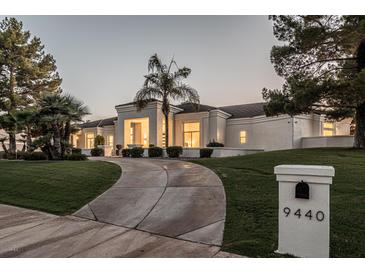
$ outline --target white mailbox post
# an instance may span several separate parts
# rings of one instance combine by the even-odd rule
[[[279,222],[278,247],[277,253],[290,254],[299,257],[324,258],[329,257],[330,206],[330,195],[329,191],[335,171],[333,167],[329,166],[301,165],[278,165],[274,169],[279,186],[279,210],[278,214]]]

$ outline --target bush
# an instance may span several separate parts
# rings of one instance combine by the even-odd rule
[[[122,145],[121,144],[117,144],[116,147],[116,155],[119,156],[120,154],[121,148],[122,150]]]
[[[28,153],[24,154],[24,160],[31,161],[42,160],[46,160],[48,159],[47,155],[43,152],[35,151],[36,152]]]
[[[73,153],[71,154],[81,154],[82,152],[83,151],[79,148],[72,148],[71,152]]]
[[[104,156],[104,149],[100,148],[93,148],[92,150],[91,148],[90,154],[91,152],[91,156],[97,157],[100,156]]]
[[[213,149],[209,148],[201,148],[200,151],[200,158],[210,158],[213,152]]]
[[[138,158],[143,157],[144,149],[141,147],[134,147],[130,150],[130,154],[132,158]]]
[[[16,154],[14,153],[7,153],[3,152],[2,156],[0,156],[0,159],[14,160],[19,159],[24,159],[24,155],[28,153],[27,152],[19,151],[18,150]]]
[[[17,151],[17,159],[24,159],[26,154],[30,154],[28,152],[24,151]]]
[[[148,157],[162,157],[163,153],[163,149],[159,147],[151,147],[149,148],[148,149]]]
[[[0,151],[0,159],[6,159],[4,158],[5,156],[5,152],[4,151]]]
[[[180,146],[171,146],[166,148],[166,151],[168,155],[168,157],[173,158],[177,158],[182,154],[183,150],[184,149]]]
[[[217,142],[213,140],[213,141],[207,144],[206,146],[209,147],[224,147],[224,144]]]
[[[130,149],[128,148],[124,149],[122,149],[122,156],[125,157],[130,157],[131,153]]]
[[[68,154],[64,155],[64,160],[77,161],[82,161],[87,160],[87,156],[83,154],[79,153],[81,154]]]

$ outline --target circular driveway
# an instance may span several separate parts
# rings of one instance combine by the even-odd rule
[[[76,216],[110,224],[131,228],[155,234],[196,242],[219,246],[222,244],[226,207],[225,192],[221,181],[213,171],[199,165],[178,160],[118,158],[105,158],[101,160],[113,162],[121,166],[122,176],[111,188],[75,213]]]

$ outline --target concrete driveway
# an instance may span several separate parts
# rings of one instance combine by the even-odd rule
[[[219,251],[222,242],[225,217],[225,194],[223,186],[219,178],[210,170],[204,167],[190,163],[176,160],[107,158],[103,160],[115,162],[122,167],[122,176],[111,188],[71,216],[61,217],[35,211],[8,206],[0,205],[0,257],[6,257],[235,257],[235,255]]]

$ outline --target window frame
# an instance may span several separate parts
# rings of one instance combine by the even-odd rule
[[[85,141],[86,149],[90,149],[94,148],[95,140],[95,133],[91,132],[87,133],[85,133]],[[89,146],[89,140],[93,141],[91,142],[92,146]],[[92,135],[93,137],[91,138],[87,136]]]
[[[200,122],[198,121],[189,121],[187,122],[183,122],[183,147],[190,148],[199,148],[200,146],[201,141],[200,130],[201,129]],[[186,141],[185,135],[186,133],[190,135],[190,143],[192,143],[192,139],[193,133],[198,133],[199,138],[198,143],[198,145],[193,147],[194,146],[185,146],[185,139]],[[199,126],[199,130],[195,130],[185,131],[185,124],[198,124]]]

